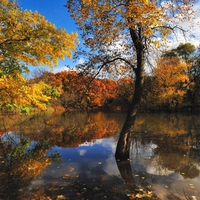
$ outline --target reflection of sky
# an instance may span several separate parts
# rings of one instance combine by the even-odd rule
[[[57,151],[62,155],[62,165],[55,164],[51,166],[47,167],[44,174],[40,176],[37,180],[33,181],[33,184],[40,185],[44,183],[53,182],[63,182],[62,177],[68,174],[71,176],[75,177],[78,175],[85,176],[89,178],[98,178],[99,175],[110,176],[116,176],[120,177],[120,173],[116,164],[114,155],[116,147],[116,138],[109,138],[105,139],[99,139],[92,143],[87,142],[83,144],[76,148],[65,148],[55,147],[51,150],[52,152]],[[134,178],[139,175],[143,174],[144,177],[148,178],[149,183],[152,187],[156,194],[162,199],[168,199],[165,197],[172,192],[177,195],[177,190],[179,193],[183,193],[183,188],[186,193],[190,193],[193,195],[200,191],[199,182],[200,184],[200,176],[193,179],[185,179],[181,174],[168,169],[161,166],[157,166],[157,156],[153,156],[153,151],[157,146],[151,143],[144,146],[140,144],[137,148],[133,145],[131,149],[131,163],[133,175]],[[140,175],[137,179],[141,179]]]
[[[44,182],[49,181],[45,179],[47,179],[51,180],[62,177],[63,175],[67,173],[77,175],[86,172],[91,175],[95,176],[99,175],[97,171],[108,174],[109,175],[119,175],[119,172],[115,161],[114,154],[116,146],[112,137],[109,139],[100,139],[98,140],[94,143],[85,143],[76,148],[69,148],[63,149],[65,148],[56,147],[52,148],[51,153],[55,151],[58,151],[62,156],[62,163],[60,166],[56,165],[50,166],[45,170],[45,175],[41,175],[42,178]],[[39,183],[37,179],[34,183]],[[42,182],[40,178],[40,180],[40,185]],[[95,172],[91,171],[94,170]]]

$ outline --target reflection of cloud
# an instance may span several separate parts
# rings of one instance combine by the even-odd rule
[[[114,156],[114,154],[116,149],[117,142],[113,139],[115,138],[109,138],[107,139],[98,139],[95,144],[99,144],[104,147],[108,150],[112,152]]]
[[[40,187],[44,185],[45,183],[46,182],[42,179],[35,179],[37,180],[33,180],[31,183],[32,188],[34,186],[40,186]]]
[[[103,167],[105,172],[109,175],[114,175],[118,176],[119,174],[119,169],[118,169],[114,155],[114,154],[116,150],[116,140],[115,142],[114,138],[109,138],[107,139],[101,139],[96,141],[96,144],[99,144],[105,148],[108,153],[107,152],[108,157],[104,162],[104,167]]]
[[[104,166],[104,170],[107,174],[112,176],[113,175],[119,176],[117,175],[121,174],[119,172],[119,170],[117,166],[115,158],[113,154],[110,154],[110,156],[105,162]]]
[[[80,156],[84,156],[87,151],[84,149],[82,150],[78,150]]]
[[[168,170],[160,167],[162,166],[159,166],[159,171],[156,167],[152,166],[148,166],[147,165],[146,170],[148,174],[157,175],[168,175],[174,173],[174,171]]]

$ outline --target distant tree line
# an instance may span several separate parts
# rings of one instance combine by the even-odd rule
[[[199,50],[195,48],[195,46],[189,43],[181,44],[175,49],[166,52],[157,60],[154,68],[152,74],[146,74],[141,106],[141,110],[146,111],[179,111],[198,110],[200,106],[200,89],[199,91],[200,83],[200,65]],[[117,80],[114,80],[110,78],[96,78],[79,73],[75,71],[64,71],[56,73],[45,71],[43,73],[30,80],[31,83],[36,83],[42,81],[54,88],[50,91],[55,93],[50,101],[50,105],[55,108],[62,107],[67,111],[70,110],[92,110],[96,109],[109,110],[127,110],[131,102],[132,96],[134,92],[134,79],[130,78],[121,78]]]

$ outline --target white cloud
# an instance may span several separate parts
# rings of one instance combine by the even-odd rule
[[[184,30],[188,30],[187,31],[184,36],[183,32],[182,34],[182,31],[177,31],[175,35],[169,40],[171,49],[172,48],[176,48],[180,43],[184,43],[188,42],[194,44],[197,48],[200,44],[200,8],[200,1],[198,1],[194,6],[193,8],[194,12],[194,18],[190,21],[179,22],[178,25],[182,27]]]
[[[86,61],[82,58],[80,58],[77,62],[76,64],[82,64]]]
[[[53,73],[57,73],[65,70],[65,66],[58,66],[60,67],[56,67],[53,69]]]
[[[53,73],[57,73],[63,71],[68,71],[73,70],[68,66],[57,66],[59,67],[55,67],[53,70]]]

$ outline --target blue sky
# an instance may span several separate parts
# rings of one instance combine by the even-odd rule
[[[63,6],[66,4],[66,0],[17,0],[18,4],[23,10],[27,10],[38,11],[38,13],[42,14],[48,21],[56,25],[57,28],[65,28],[68,33],[75,32],[77,32],[77,26],[76,26],[74,21],[71,18],[69,13],[68,12],[66,7]],[[65,65],[74,66],[75,64],[71,58],[71,60],[66,57],[65,61],[61,60],[60,61],[58,66],[54,68],[54,72],[59,71],[64,68]],[[37,69],[31,67],[31,71],[35,69]]]
[[[67,8],[63,6],[65,5],[67,0],[19,0],[17,1],[19,5],[23,10],[28,9],[26,10],[39,11],[37,12],[43,15],[44,15],[47,20],[56,25],[57,28],[62,27],[60,28],[65,28],[68,33],[72,32],[76,32],[78,31],[74,21],[71,19],[70,15],[67,10]],[[199,26],[195,26],[191,29],[193,30],[192,32],[195,36],[195,38],[193,38],[188,41],[186,41],[182,33],[179,35],[169,43],[169,48],[173,48],[177,47],[180,42],[188,42],[195,44],[195,46],[199,46],[200,42],[200,26],[198,25]],[[75,64],[74,62],[66,57],[65,61],[61,60],[60,61],[58,66],[54,68],[54,72],[57,72],[65,69],[65,65],[74,66]],[[195,21],[194,19],[195,24],[200,24],[200,1],[195,2],[194,10],[196,11],[195,16]],[[185,22],[179,24],[183,27],[187,29],[190,25],[189,23]],[[82,59],[80,59],[81,63]]]

